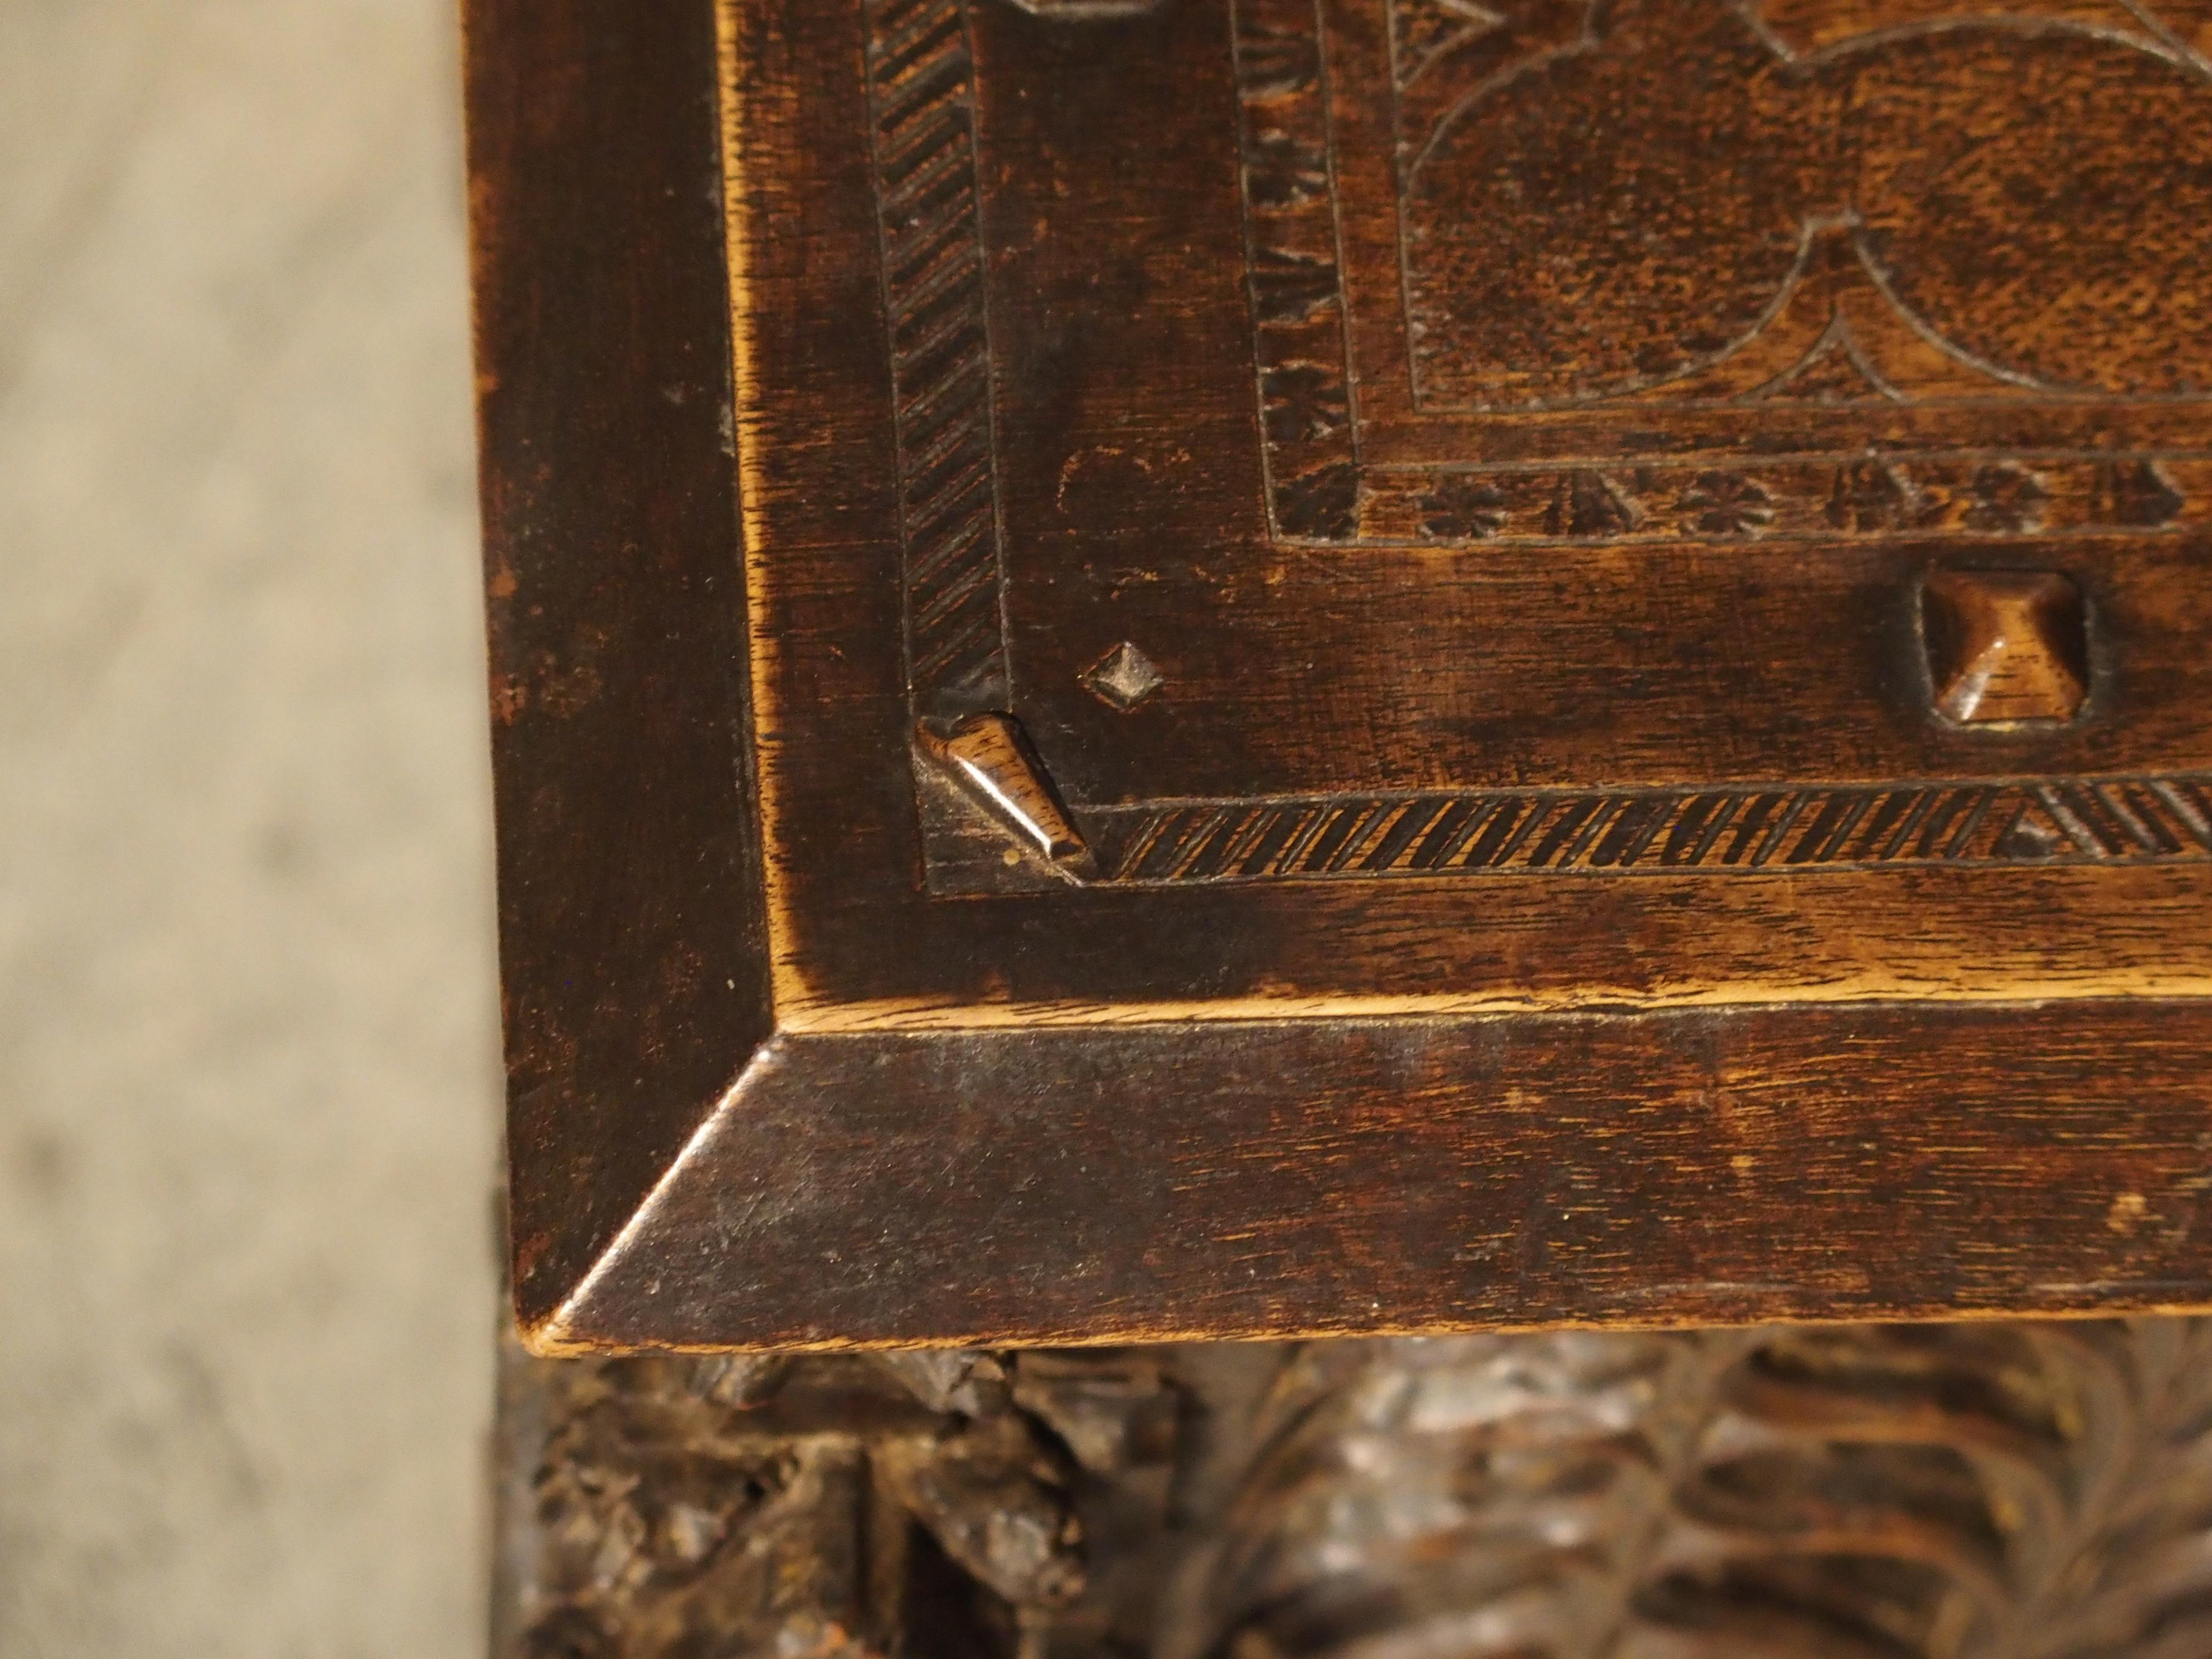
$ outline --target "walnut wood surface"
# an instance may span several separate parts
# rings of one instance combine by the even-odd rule
[[[2201,639],[2212,614],[2184,463],[2199,414],[2187,386],[2057,384],[2012,371],[1862,398],[1772,399],[1765,379],[1686,394],[1678,376],[1595,389],[1582,404],[1394,413],[1397,372],[1353,373],[1369,335],[1441,343],[1391,309],[1402,276],[1359,275],[1413,213],[1389,135],[1361,125],[1409,99],[1376,32],[1395,3],[1176,3],[1121,21],[1043,20],[994,0],[902,0],[787,15],[769,0],[725,12],[739,424],[779,1019],[815,1030],[989,1022],[1005,1001],[1060,1019],[1491,1008],[1579,1002],[2197,994],[2212,981],[2196,915],[2212,894]],[[2094,613],[2083,718],[1970,732],[1936,713],[1918,623],[1929,569],[1998,561],[2074,580]],[[906,763],[915,726],[984,712],[1018,717],[1115,895],[1056,893],[1016,857],[1001,877]],[[1936,356],[1899,288],[1913,239],[1814,208],[1811,185],[1779,191],[1771,210],[1860,272],[1853,301],[1806,257],[1726,276],[1780,309],[1727,364],[1797,338],[1809,361],[1875,331],[1862,300]],[[1285,523],[1282,495],[1336,487],[1308,447],[1362,443],[1447,494],[1484,488],[1471,466],[1557,498],[1415,537],[1367,532],[1389,491],[1358,480],[1342,535]],[[1676,58],[1793,84],[1816,72],[1743,25],[1747,12],[1653,4],[1616,41],[1606,8],[1554,7],[1583,60],[1640,66],[1632,103]],[[1954,40],[2057,57],[2067,97],[2118,97],[2115,63],[2195,96],[2185,52],[2061,21]],[[1727,494],[1729,466],[1798,468],[1810,515],[1657,523],[1643,497]],[[1544,200],[1575,206],[1572,106],[1498,165]],[[1677,149],[1605,187],[1657,222],[1716,183]],[[1562,48],[1512,9],[1495,28],[1464,18],[1467,52],[1512,69]],[[1121,644],[1142,651],[1161,683],[1133,712],[1098,698],[1092,670]],[[2042,140],[2016,120],[1973,155],[1984,182],[2036,173]],[[1973,53],[1933,68],[1932,108],[2001,96]],[[2050,261],[2045,191],[1991,258]],[[2078,520],[1992,505],[2028,491],[2104,505]],[[1413,877],[1335,896],[1305,878]],[[1702,247],[1759,243],[1764,232],[1709,224]],[[1019,889],[1042,895],[1018,908],[941,902]],[[1670,278],[1656,271],[1644,304],[1672,324]],[[1342,384],[1316,387],[1327,346]],[[1202,903],[1176,887],[1235,884]]]
[[[1596,1322],[1631,1324],[2186,1306],[2202,1297],[2208,1145],[2202,1067],[2212,1019],[2199,1006],[2084,1004],[2039,1011],[1899,1008],[1448,1021],[1288,1022],[898,1036],[790,1036],[771,1044],[588,1282],[536,1328],[541,1346],[682,1346],[705,1339],[784,1346],[954,1340],[1035,1343]]]
[[[1458,7],[1436,0],[1165,0],[1153,5],[814,0],[471,0],[469,74],[518,1310],[543,1347],[1036,1340],[2201,1306],[2212,1278],[2197,1212],[2212,1014],[2211,447],[2204,438],[2206,7],[2069,0],[1952,21],[1912,0]],[[2080,708],[2069,718],[1963,723],[1942,714],[1923,601],[1931,575],[2047,574],[2080,596]],[[1022,760],[998,790],[1063,814],[1042,837],[932,744],[987,729]]]
[[[471,0],[465,15],[478,404],[494,726],[514,1278],[526,1306],[539,1284],[574,1284],[616,1235],[755,1045],[772,1030],[755,821],[746,809],[743,620],[728,428],[731,369],[714,125],[712,15],[698,6],[654,8],[650,26],[611,27],[605,6]]]

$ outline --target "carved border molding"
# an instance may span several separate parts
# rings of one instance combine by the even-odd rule
[[[974,59],[965,0],[863,0],[872,161],[894,402],[904,571],[903,622],[908,698],[917,715],[945,715],[1006,705],[1011,696],[1004,600],[1004,564],[983,249],[980,226]]]
[[[1078,812],[1109,882],[1177,884],[1291,878],[1439,877],[1485,874],[1774,873],[1916,866],[1986,866],[2212,861],[2212,775],[2096,781],[2063,779],[1653,791],[1456,792],[1142,804]]]
[[[1990,459],[1918,453],[1850,459],[1807,459],[1716,465],[1705,459],[1650,466],[1512,469],[1376,469],[1361,477],[1358,507],[1363,545],[1506,541],[1816,541],[1887,534],[1996,539],[2049,532],[2118,536],[2175,532],[2212,523],[2212,503],[2187,498],[2158,457],[2142,454]]]

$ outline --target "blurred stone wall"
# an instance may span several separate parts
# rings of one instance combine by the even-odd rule
[[[457,92],[457,32],[448,0],[0,0],[0,1656],[437,1659],[483,1651],[486,1438],[495,1319],[489,1197],[495,1164],[495,1012]]]

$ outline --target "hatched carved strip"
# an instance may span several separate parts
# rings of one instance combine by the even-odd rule
[[[978,208],[975,73],[965,0],[864,0],[871,130],[893,387],[905,569],[905,633],[909,692],[917,713],[939,715],[1000,705],[1010,699],[1003,599],[1004,574],[983,256]]]
[[[1234,23],[1248,291],[1256,344],[1257,392],[1271,525],[1278,536],[1296,540],[1343,541],[1358,531],[1358,478],[1331,161],[1325,69],[1315,0],[1236,0]]]
[[[1502,791],[1307,797],[1253,801],[1186,801],[1077,811],[1109,881],[1152,884],[1210,884],[1264,879],[1539,873],[1788,872],[1922,865],[1983,866],[2212,861],[2212,777],[2054,779],[1821,787],[1796,785],[1656,791]]]

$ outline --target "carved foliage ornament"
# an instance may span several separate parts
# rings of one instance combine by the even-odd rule
[[[1592,1335],[1320,1345],[1291,1362],[1261,1413],[1263,1448],[1238,1496],[1213,1585],[1219,1650],[1235,1659],[1311,1659],[1380,1653],[1585,1659],[2101,1659],[2212,1652],[2211,1353],[2201,1323],[1980,1326],[1634,1337]]]
[[[803,1360],[545,1362],[510,1356],[502,1417],[511,1486],[504,1499],[501,1659],[736,1659],[773,1655],[1137,1659],[2199,1659],[2212,1650],[2212,1339],[2203,1321],[1444,1339]],[[2155,1224],[2138,1206],[2115,1206],[2115,1226]]]

